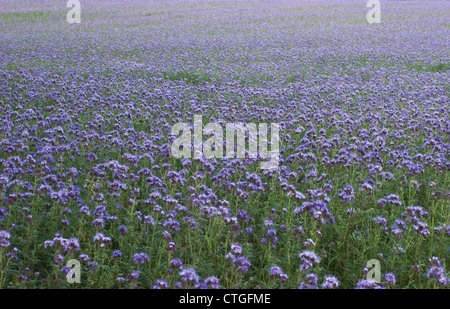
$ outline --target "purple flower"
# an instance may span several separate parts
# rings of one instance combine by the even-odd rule
[[[71,269],[71,268],[67,266],[63,266],[61,269],[61,273],[62,272],[66,275],[68,275],[68,273]]]
[[[266,234],[268,238],[274,238],[276,236],[277,232],[275,229],[271,229],[267,230]]]
[[[445,285],[449,283],[450,282],[446,275],[445,268],[441,266],[441,265],[440,261],[438,257],[433,256],[429,261],[431,266],[428,270],[427,273],[427,277],[430,278],[435,278],[437,283],[441,285]]]
[[[3,221],[4,220],[4,216],[5,216],[9,213],[7,209],[3,207],[0,207],[0,221]]]
[[[44,243],[44,248],[53,247],[54,243],[54,241],[50,240],[46,240]]]
[[[155,289],[168,289],[169,287],[168,282],[166,280],[162,279],[157,279],[155,285],[154,284],[152,288]]]
[[[378,285],[375,280],[367,279],[361,279],[357,284],[355,289],[384,289],[384,287]]]
[[[115,250],[114,252],[113,250],[112,257],[115,258],[119,258],[123,255],[121,251],[119,250]]]
[[[87,262],[89,260],[89,256],[86,254],[81,254],[80,253],[79,258],[85,262]]]
[[[128,231],[127,227],[124,225],[122,225],[118,227],[119,233],[120,231],[121,236],[124,236]]]
[[[134,254],[133,260],[135,264],[144,264],[146,260],[147,261],[149,260],[149,256],[145,253],[141,252],[143,253],[138,253]]]
[[[231,244],[231,251],[235,254],[240,255],[238,254],[242,254],[243,251],[241,246],[238,244]]]
[[[205,281],[204,281],[206,285],[212,289],[218,289],[220,288],[219,283],[220,280],[216,277],[213,276],[206,278]]]
[[[322,284],[322,288],[325,289],[331,289],[339,287],[340,283],[336,277],[334,276],[325,276],[325,279],[323,283]]]
[[[375,220],[377,224],[382,226],[386,225],[387,221],[387,219],[383,217],[377,216],[379,217],[373,218],[374,222]]]
[[[301,271],[305,271],[312,267],[314,264],[318,264],[320,262],[320,258],[312,251],[303,251],[299,256],[301,260],[300,269]]]
[[[60,254],[58,254],[54,261],[54,264],[58,265],[59,264],[64,260],[64,256],[63,256]]]
[[[1,232],[0,230],[0,247],[5,247],[5,248],[9,246],[10,244],[11,243],[7,240],[12,236],[6,231],[2,230]]]
[[[304,243],[304,246],[307,248],[315,246],[315,242],[311,239],[307,239]]]
[[[131,272],[128,276],[128,279],[131,281],[138,281],[139,279],[139,278],[141,271],[138,270],[136,271]]]
[[[313,286],[317,285],[318,279],[317,275],[312,273],[311,273],[307,275],[307,280],[310,285],[315,285]]]
[[[13,260],[18,260],[17,253],[18,255],[19,250],[15,247],[11,250],[13,251],[8,252],[6,255],[7,257],[12,259]]]
[[[385,275],[386,282],[390,285],[395,285],[396,283],[396,277],[394,273],[390,272]]]
[[[251,264],[250,260],[243,256],[239,256],[232,259],[233,262],[240,272],[245,274],[246,273],[247,273]]]
[[[199,277],[197,274],[195,269],[193,268],[183,268],[179,274],[181,277],[181,281],[183,284],[192,283],[198,283],[199,281]]]
[[[147,224],[151,226],[155,226],[155,221],[153,217],[149,215],[145,215],[147,216],[144,216],[144,224]]]
[[[270,268],[270,275],[271,279],[278,278],[283,282],[286,282],[288,278],[288,275],[284,273],[283,272],[280,266],[275,265]]]
[[[101,248],[105,247],[107,245],[111,244],[111,239],[110,237],[106,237],[103,233],[98,233],[93,237],[94,243],[99,243]]]
[[[173,267],[180,269],[182,269],[183,265],[182,261],[180,259],[176,258],[171,258],[170,263],[172,266]]]
[[[282,274],[282,271],[281,267],[277,266],[272,266],[270,269],[270,275],[274,277],[276,277]]]

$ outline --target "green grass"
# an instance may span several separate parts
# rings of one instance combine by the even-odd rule
[[[0,13],[0,17],[3,21],[8,22],[47,22],[48,20],[64,16],[67,14],[67,11],[60,10],[58,11],[36,11],[18,12],[4,13]]]
[[[450,63],[438,63],[440,64],[432,65],[414,65],[410,66],[411,68],[419,72],[423,72],[438,73],[445,72],[449,70],[450,70]]]

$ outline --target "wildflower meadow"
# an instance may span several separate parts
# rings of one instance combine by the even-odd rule
[[[450,285],[450,1],[281,0],[277,1],[202,0],[100,1],[31,0],[15,1],[0,0],[0,289],[370,289],[449,289]]]

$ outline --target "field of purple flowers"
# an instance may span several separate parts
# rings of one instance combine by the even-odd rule
[[[203,1],[81,1],[81,24],[68,24],[66,1],[0,1],[0,288],[351,288],[450,288],[450,1],[382,1],[382,23],[367,23],[365,1],[353,0],[331,1]],[[171,127],[177,122],[193,123],[193,115],[202,115],[204,123],[280,123],[280,163],[277,169],[260,170],[260,159],[177,159],[170,155]],[[66,279],[71,258],[81,262],[81,283],[70,284]],[[380,261],[381,283],[367,279],[367,261],[374,259]]]

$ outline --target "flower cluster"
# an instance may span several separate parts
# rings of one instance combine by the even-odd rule
[[[67,288],[68,259],[79,259],[83,272],[82,287],[109,288],[265,288],[281,285],[287,288],[359,288],[448,287],[449,201],[450,139],[448,22],[442,16],[450,4],[446,1],[417,1],[413,9],[400,9],[397,1],[388,1],[382,6],[388,21],[376,26],[362,23],[361,8],[351,0],[316,0],[305,6],[294,0],[272,1],[209,1],[199,0],[163,2],[133,1],[91,1],[81,24],[68,25],[52,1],[41,1],[37,11],[33,1],[3,1],[1,6],[0,69],[0,288]],[[368,255],[391,262],[382,284],[356,278]],[[263,154],[272,149],[276,140],[280,145],[274,168],[262,170]],[[244,125],[245,156],[241,156],[240,131],[230,136],[221,133],[232,124]],[[178,159],[173,155],[178,136],[187,134],[193,143],[179,146],[186,155]],[[269,144],[252,143],[263,139],[262,129],[267,125]],[[431,253],[435,254],[427,271],[421,268]],[[202,118],[201,126],[194,125],[198,115]],[[249,149],[256,146],[256,156]]]

